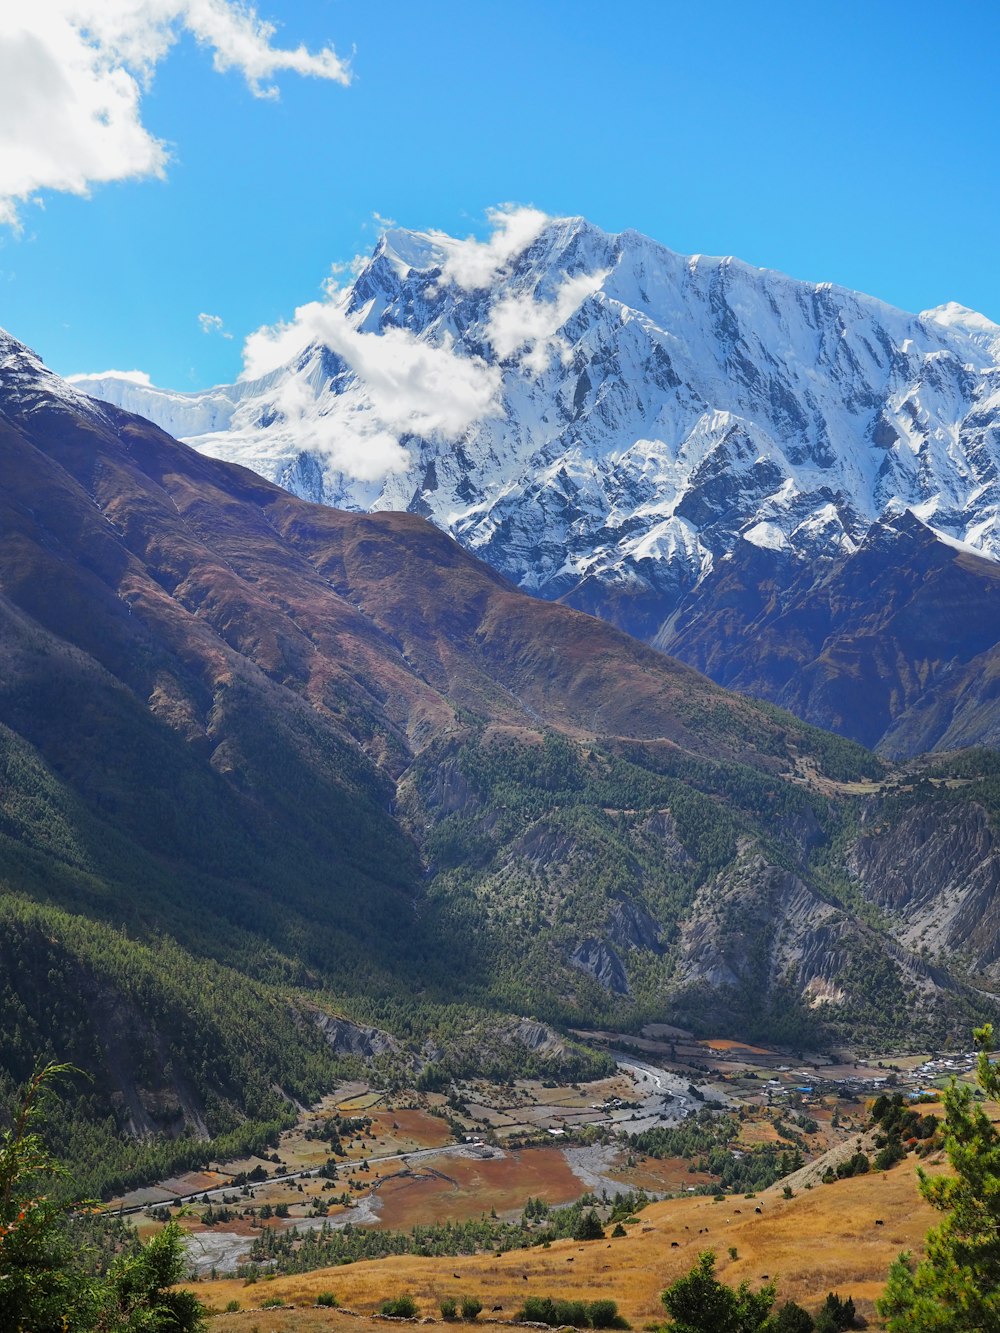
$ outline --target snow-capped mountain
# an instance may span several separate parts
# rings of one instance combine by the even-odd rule
[[[879,517],[911,509],[925,524],[991,558],[1000,559],[1000,327],[953,303],[915,316],[828,283],[808,284],[728,258],[684,257],[632,231],[610,236],[580,218],[541,221],[520,245],[459,241],[434,233],[389,230],[349,287],[318,304],[272,342],[295,353],[251,378],[200,394],[172,393],[121,377],[77,377],[77,388],[150,418],[205,453],[243,463],[306,498],[357,510],[408,509],[427,515],[520,586],[549,598],[561,597],[651,639],[679,602],[739,541],[809,559],[850,555]],[[425,400],[408,413],[405,395],[423,386]]]

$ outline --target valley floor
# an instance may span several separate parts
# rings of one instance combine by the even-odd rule
[[[588,1191],[610,1195],[640,1189],[654,1198],[707,1190],[715,1179],[694,1160],[634,1153],[616,1134],[678,1124],[705,1101],[740,1109],[738,1137],[730,1144],[734,1157],[764,1145],[801,1152],[807,1165],[791,1178],[796,1190],[817,1188],[814,1198],[803,1195],[796,1217],[818,1216],[839,1235],[848,1217],[829,1205],[854,1197],[843,1181],[825,1188],[814,1164],[854,1152],[867,1120],[866,1099],[887,1085],[913,1090],[966,1068],[968,1056],[859,1061],[844,1056],[800,1056],[722,1039],[698,1041],[680,1030],[657,1027],[634,1039],[638,1053],[618,1052],[618,1075],[592,1084],[549,1086],[526,1079],[503,1085],[471,1081],[452,1094],[385,1094],[360,1083],[346,1086],[303,1115],[295,1129],[285,1132],[271,1160],[250,1158],[162,1182],[115,1202],[135,1217],[141,1234],[152,1234],[167,1215],[178,1218],[187,1234],[192,1273],[200,1278],[231,1278],[261,1235],[351,1226],[407,1232],[412,1226],[493,1216],[515,1221],[530,1197],[554,1207],[572,1203]],[[668,1258],[692,1257],[706,1243],[730,1249],[730,1230],[754,1232],[748,1255],[787,1245],[777,1221],[786,1211],[783,1198],[775,1215],[761,1201],[742,1207],[696,1195],[649,1207],[628,1238],[613,1241],[615,1274],[638,1238],[645,1257],[666,1226],[679,1229]],[[240,1302],[262,1299],[274,1280],[276,1292],[321,1292],[333,1281],[340,1300],[356,1303],[358,1274],[369,1270],[393,1288],[371,1295],[372,1309],[412,1271],[427,1286],[419,1260],[398,1258],[374,1264],[358,1263],[307,1280],[262,1276]],[[543,1252],[519,1250],[485,1271],[483,1258],[440,1260],[494,1293],[511,1263],[529,1273]],[[921,1240],[927,1222],[897,1238],[891,1217],[888,1226],[865,1238],[864,1250],[877,1246],[866,1281],[882,1281],[884,1256]],[[882,1203],[875,1176],[868,1179],[863,1208],[891,1214],[908,1170],[898,1169]],[[329,1144],[319,1132],[335,1113],[357,1129],[345,1135],[333,1170]],[[212,1307],[240,1298],[222,1280],[206,1287],[205,1298]],[[791,1263],[799,1284],[821,1272],[795,1250]],[[559,1242],[574,1265],[597,1251]],[[614,1049],[622,1034],[586,1034]],[[727,1232],[709,1243],[712,1221],[721,1217]],[[789,1272],[785,1261],[771,1260],[763,1272]],[[753,1276],[737,1262],[734,1277]],[[636,1276],[628,1281],[630,1292],[643,1285]],[[568,1272],[558,1269],[563,1295]],[[804,1234],[820,1235],[810,1222]],[[913,1220],[910,1200],[902,1211]]]

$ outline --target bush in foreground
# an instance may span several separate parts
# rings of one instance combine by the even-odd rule
[[[531,1296],[526,1299],[522,1308],[515,1317],[518,1321],[542,1323],[555,1327],[569,1325],[578,1328],[611,1329],[629,1329],[628,1323],[618,1312],[616,1301],[603,1299],[591,1302],[556,1299],[548,1296]]]
[[[389,1317],[408,1318],[414,1318],[417,1314],[417,1306],[413,1297],[408,1294],[384,1300],[380,1307],[380,1313]]]
[[[814,1333],[815,1325],[812,1316],[804,1309],[792,1300],[782,1306],[772,1320],[773,1333]]]
[[[772,1282],[753,1292],[746,1281],[735,1289],[720,1281],[715,1275],[716,1254],[710,1250],[700,1253],[698,1261],[690,1273],[674,1282],[661,1293],[661,1300],[672,1320],[668,1327],[675,1333],[764,1333],[770,1321],[769,1317],[776,1296],[776,1287]]]

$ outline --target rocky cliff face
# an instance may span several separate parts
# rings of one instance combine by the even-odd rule
[[[912,951],[926,951],[932,956],[958,955],[972,971],[994,980],[1000,978],[1000,918],[997,908],[1000,891],[1000,843],[985,809],[980,804],[927,800],[892,821],[885,819],[877,805],[870,807],[865,831],[851,853],[848,864],[867,896],[884,910],[899,940]]]
[[[877,1036],[911,1033],[918,1006],[948,1002],[952,981],[931,975],[895,933],[870,926],[849,895],[829,891],[818,854],[849,827],[856,796],[849,780],[880,781],[886,766],[858,746],[808,727],[787,713],[722,689],[691,668],[573,608],[526,595],[417,513],[354,513],[306,503],[249,472],[198,454],[144,421],[62,385],[25,349],[8,340],[0,356],[0,755],[13,754],[0,794],[0,829],[18,891],[0,898],[0,936],[14,959],[25,953],[3,917],[13,902],[36,923],[42,894],[80,950],[94,921],[103,924],[101,955],[116,964],[112,937],[124,921],[138,940],[178,938],[188,955],[191,993],[231,997],[242,969],[256,979],[252,1052],[281,1018],[261,988],[287,977],[289,989],[395,999],[401,1006],[463,1004],[497,1015],[495,1069],[526,1058],[524,1043],[507,1041],[521,1014],[567,1025],[663,1020],[681,992],[703,991],[687,1008],[736,1032],[787,1033],[805,1004],[824,999],[844,1033],[872,1032],[881,1006],[901,1017]],[[297,1035],[270,1044],[302,1049],[302,1066],[330,1052],[315,1026],[284,1015]],[[339,1049],[376,1052],[369,1024],[330,1031]],[[862,869],[866,895],[888,894],[890,859]],[[231,1041],[232,1023],[210,1044],[209,1074]],[[955,596],[954,569],[941,565],[941,606]],[[230,969],[215,988],[200,983],[208,968]],[[36,987],[33,1012],[49,1013]],[[482,1024],[468,1049],[482,1051]],[[0,1023],[0,1044],[17,1025]]]

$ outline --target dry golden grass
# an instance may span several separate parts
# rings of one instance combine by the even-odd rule
[[[248,1308],[237,1313],[219,1315],[209,1322],[212,1333],[278,1333],[330,1333],[333,1329],[340,1333],[387,1333],[395,1326],[386,1322],[354,1317],[335,1310],[318,1309],[266,1310]]]
[[[439,1259],[404,1256],[245,1285],[238,1280],[199,1284],[199,1295],[216,1310],[233,1298],[245,1306],[276,1296],[301,1306],[313,1306],[317,1293],[333,1290],[342,1305],[365,1314],[373,1313],[384,1298],[408,1292],[416,1299],[421,1315],[437,1316],[440,1297],[477,1294],[489,1313],[496,1304],[503,1307],[501,1318],[511,1319],[527,1293],[589,1299],[610,1295],[635,1327],[663,1317],[659,1294],[666,1284],[689,1270],[702,1248],[717,1252],[719,1273],[727,1282],[778,1280],[780,1296],[816,1309],[830,1289],[853,1295],[862,1312],[870,1314],[891,1260],[903,1249],[919,1250],[934,1215],[919,1195],[912,1167],[908,1161],[886,1175],[873,1174],[815,1188],[786,1201],[777,1186],[753,1200],[729,1199],[719,1204],[703,1197],[666,1201],[648,1208],[624,1238],[584,1244],[564,1240],[544,1249]],[[303,1313],[284,1323],[259,1321],[261,1333],[327,1328]],[[212,1329],[245,1333],[235,1316],[219,1316]],[[341,1327],[358,1329],[360,1324],[341,1315]]]

